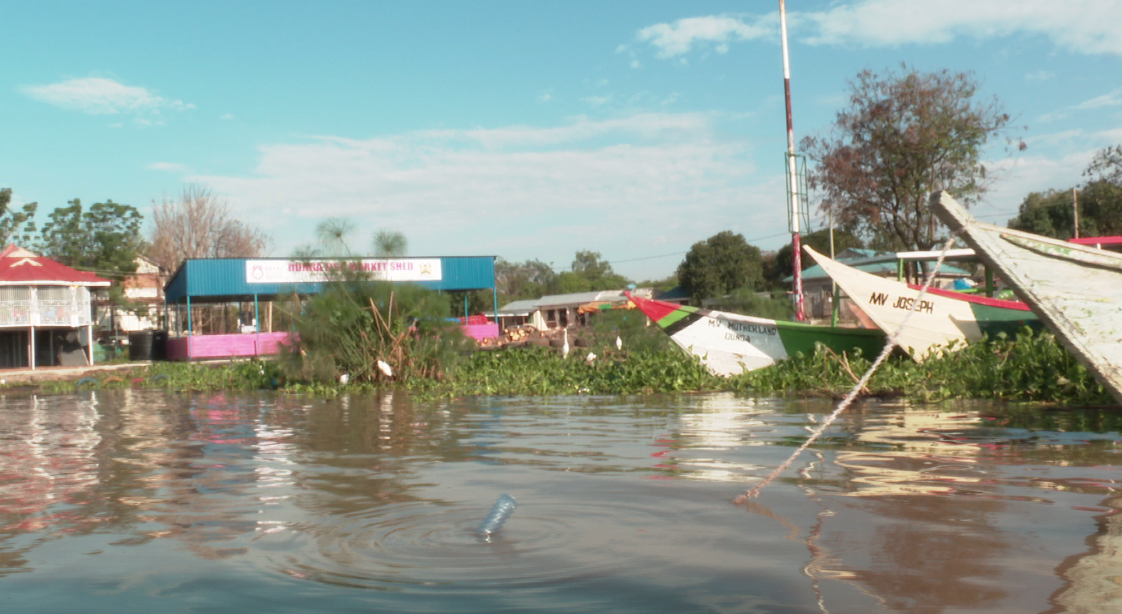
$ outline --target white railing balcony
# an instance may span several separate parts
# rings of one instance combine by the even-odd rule
[[[74,286],[0,286],[0,327],[17,327],[34,326],[57,327],[77,327],[92,324],[89,288]]]

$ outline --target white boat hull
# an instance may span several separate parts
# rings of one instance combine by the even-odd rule
[[[985,262],[1003,278],[1046,324],[1062,343],[1122,402],[1122,255],[975,221],[971,216],[946,193],[932,195],[931,205],[938,216],[955,232],[959,232]]]
[[[803,247],[860,309],[888,335],[897,334],[897,344],[918,361],[924,360],[933,350],[958,342],[966,343],[979,340],[982,334],[969,303],[927,293],[920,299],[920,291],[909,287],[906,283],[874,275],[845,265],[816,252],[808,246]]]
[[[729,376],[769,366],[789,357],[780,338],[776,321],[772,320],[715,311],[710,311],[695,321],[671,334],[671,339],[688,352],[696,354],[713,374],[723,376]]]

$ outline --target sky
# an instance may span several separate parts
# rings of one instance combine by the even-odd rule
[[[148,217],[153,203],[176,198],[187,184],[206,185],[240,217],[273,237],[270,255],[283,257],[315,240],[314,227],[327,217],[347,218],[357,226],[351,247],[368,250],[375,230],[397,230],[407,236],[410,256],[496,255],[512,261],[539,259],[567,271],[577,249],[599,252],[617,271],[637,281],[671,276],[692,244],[729,229],[766,251],[788,242],[783,152],[787,151],[778,1],[414,2],[369,1],[129,3],[19,2],[0,0],[0,144],[0,187],[12,187],[15,203],[39,202],[38,222],[69,201],[130,203]],[[1074,187],[1095,152],[1122,140],[1122,0],[841,0],[829,2],[790,0],[787,4],[794,136],[824,135],[848,99],[847,86],[861,70],[970,70],[982,85],[979,97],[1000,100],[1028,149],[1010,154],[1000,140],[985,155],[1000,172],[976,216],[1005,224],[1029,192]]]

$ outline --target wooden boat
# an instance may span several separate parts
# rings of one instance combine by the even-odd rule
[[[936,215],[955,233],[959,233],[985,263],[999,273],[1003,280],[1025,301],[1075,357],[1096,375],[1118,400],[1122,403],[1122,254],[996,226],[976,221],[946,192],[931,195],[931,205]]]
[[[880,352],[886,342],[884,332],[874,329],[833,327],[768,319],[710,310],[639,297],[628,294],[628,298],[649,318],[671,337],[674,342],[686,351],[699,357],[713,374],[728,376],[769,366],[798,353],[811,355],[819,342],[837,353],[847,352],[851,355],[859,348],[865,356],[874,356]]]
[[[1039,321],[1024,302],[990,298],[930,287],[920,298],[922,287],[868,273],[836,261],[817,252],[808,246],[803,246],[805,250],[862,311],[886,334],[898,333],[898,344],[917,361],[922,361],[939,347],[948,347],[956,342],[967,343],[978,341],[984,335],[994,336],[1001,331],[1011,335],[1025,325],[1038,325]]]

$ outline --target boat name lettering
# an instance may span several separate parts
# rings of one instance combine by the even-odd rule
[[[925,300],[920,300],[917,305],[916,299],[908,297],[899,297],[891,307],[909,311],[913,310],[932,314],[934,306],[933,302]]]
[[[877,292],[873,292],[869,300],[870,305],[879,305],[884,306],[888,298],[888,294]]]
[[[724,336],[724,340],[735,341],[740,341],[748,343],[751,343],[751,339],[749,335],[733,332],[726,332]]]
[[[715,327],[724,327],[736,333],[739,333],[746,336],[741,340],[748,341],[746,334],[752,334],[774,336],[778,334],[777,327],[764,325],[740,322],[731,320],[715,319],[709,319],[709,325]],[[726,339],[732,339],[733,337],[726,336]]]

